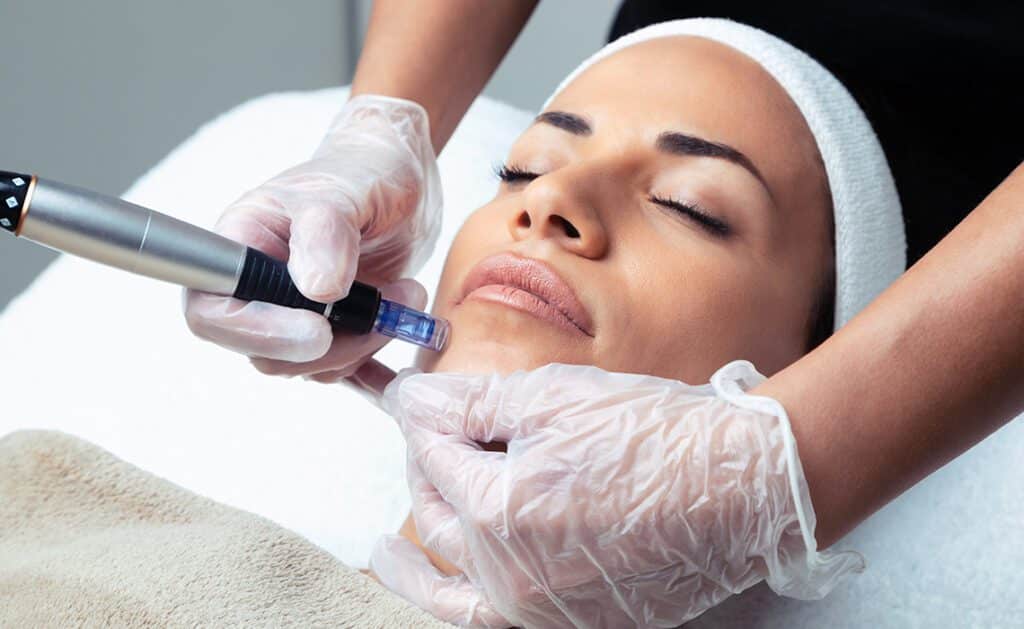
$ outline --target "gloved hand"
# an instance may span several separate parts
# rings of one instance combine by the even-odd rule
[[[696,387],[656,377],[606,372],[594,367],[555,364],[506,376],[402,373],[385,391],[382,404],[398,421],[407,442],[414,519],[423,544],[464,571],[464,576],[444,577],[412,546],[387,539],[376,547],[370,566],[386,586],[445,619],[490,626],[675,627],[763,579],[779,594],[806,599],[822,598],[847,573],[864,569],[858,554],[816,552],[815,518],[787,415],[777,401],[744,393],[763,379],[748,362],[736,360],[717,371],[709,386]],[[507,452],[484,451],[480,443],[507,442]]]
[[[363,95],[352,98],[338,115],[311,159],[278,175],[242,197],[225,210],[215,228],[218,233],[288,262],[288,271],[300,291],[310,299],[328,303],[345,297],[358,271],[360,279],[381,286],[385,297],[419,309],[426,307],[426,291],[414,280],[393,281],[401,276],[414,273],[430,255],[441,225],[441,187],[425,109],[410,101],[380,96]],[[190,329],[198,336],[250,356],[261,371],[283,375],[313,375],[320,380],[336,380],[349,375],[390,339],[379,335],[334,335],[325,317],[307,311],[189,291],[185,295],[185,313]]]

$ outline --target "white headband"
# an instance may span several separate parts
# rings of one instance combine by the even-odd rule
[[[828,71],[806,54],[778,38],[758,29],[728,20],[713,18],[695,18],[655,24],[626,35],[607,45],[586,60],[564,79],[544,105],[545,110],[553,98],[582,72],[596,62],[629,46],[660,37],[685,35],[702,37],[730,46],[758,62],[786,91],[803,115],[816,141],[825,166],[834,207],[836,284],[835,329],[843,325],[868,304],[903,272],[906,262],[906,246],[900,201],[883,151],[865,115],[843,85]]]

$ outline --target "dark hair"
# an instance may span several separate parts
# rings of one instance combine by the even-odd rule
[[[830,189],[826,183],[825,195],[828,200],[827,206],[828,220],[828,237],[830,244],[829,263],[825,265],[817,296],[810,313],[807,352],[811,351],[832,335],[835,322],[836,287],[835,270],[835,241],[834,210]]]
[[[835,309],[835,289],[836,285],[834,267],[834,263],[825,275],[816,301],[811,311],[809,337],[807,351],[811,351],[831,336],[835,321],[834,313]]]

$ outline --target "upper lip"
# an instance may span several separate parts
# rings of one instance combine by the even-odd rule
[[[593,337],[593,322],[588,312],[583,306],[570,286],[553,268],[541,261],[508,253],[502,253],[485,258],[472,268],[463,283],[461,295],[458,301],[459,304],[475,289],[488,285],[501,285],[510,286],[529,292],[555,308],[586,335]]]

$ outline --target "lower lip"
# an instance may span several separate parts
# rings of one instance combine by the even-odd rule
[[[508,306],[552,323],[569,331],[585,335],[587,334],[562,312],[533,294],[518,288],[506,285],[486,285],[474,289],[462,301],[477,300],[490,302]]]

